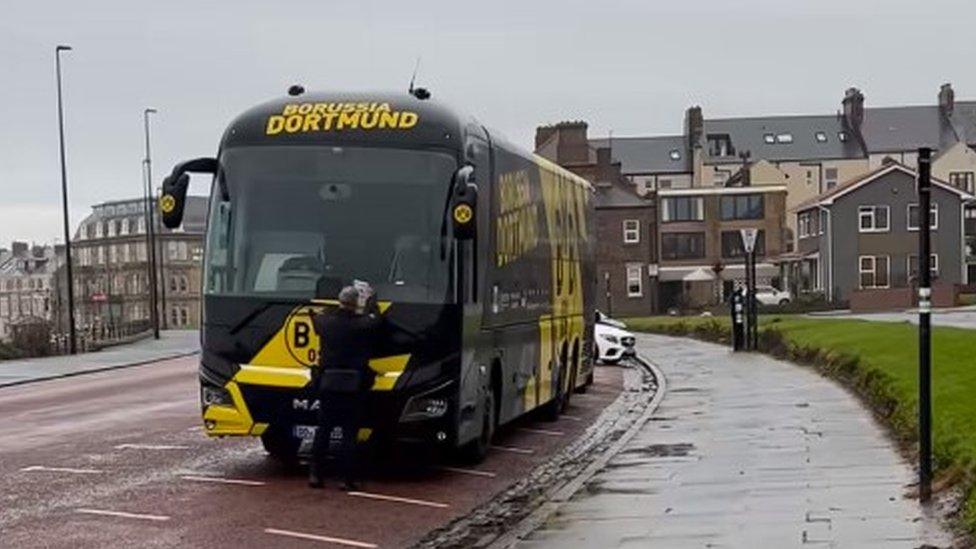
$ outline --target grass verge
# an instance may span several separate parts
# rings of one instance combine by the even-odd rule
[[[917,373],[918,339],[917,327],[907,323],[873,322],[849,319],[819,319],[788,315],[760,317],[760,350],[776,357],[812,366],[856,392],[886,424],[903,447],[911,451],[917,442]],[[933,327],[933,447],[938,486],[959,485],[965,494],[960,515],[960,524],[970,536],[976,535],[976,390],[976,331],[946,327]],[[686,336],[726,344],[730,342],[730,322],[726,318],[678,317],[650,317],[627,319],[629,329],[678,336]]]

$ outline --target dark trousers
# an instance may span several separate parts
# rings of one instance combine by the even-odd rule
[[[363,394],[359,393],[342,393],[326,391],[320,394],[321,404],[318,416],[318,426],[313,442],[312,452],[313,464],[319,473],[323,470],[323,466],[331,448],[336,448],[332,453],[337,460],[339,476],[346,481],[358,481],[361,475],[360,460],[357,442],[358,431],[362,421]]]

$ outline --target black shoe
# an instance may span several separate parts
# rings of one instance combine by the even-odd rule
[[[340,490],[347,492],[358,491],[362,488],[357,481],[345,480],[340,486]]]

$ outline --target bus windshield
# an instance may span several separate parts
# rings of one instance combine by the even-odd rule
[[[382,300],[443,304],[448,299],[450,263],[441,257],[440,244],[445,202],[457,161],[448,153],[405,149],[301,146],[257,146],[227,149],[220,155],[221,181],[215,180],[211,198],[206,251],[204,290],[207,295],[230,295],[269,298],[334,298],[339,287],[355,279],[371,283]]]

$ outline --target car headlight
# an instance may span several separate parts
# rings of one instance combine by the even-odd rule
[[[618,344],[619,340],[617,336],[609,334],[601,334],[601,338],[602,338],[607,341],[614,344]]]
[[[225,388],[211,385],[203,385],[201,388],[201,399],[203,406],[218,405],[232,405],[233,401],[231,395]]]

